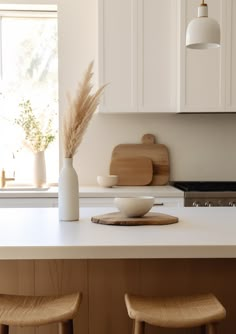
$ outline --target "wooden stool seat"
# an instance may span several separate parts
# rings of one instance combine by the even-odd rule
[[[216,323],[225,318],[226,314],[225,309],[215,296],[212,294],[206,294],[190,296],[172,297],[162,297],[162,298],[134,296],[126,294],[125,297],[125,301],[129,317],[139,323],[146,323],[160,327],[173,328],[183,328],[199,326],[204,326],[208,324]],[[136,333],[143,333],[141,330]]]
[[[0,294],[0,333],[8,333],[8,326],[14,325],[15,326],[39,326],[54,323],[59,323],[61,328],[66,324],[67,329],[63,332],[73,333],[72,320],[78,312],[81,301],[81,293],[73,293],[73,294],[58,296],[28,296],[10,295]]]

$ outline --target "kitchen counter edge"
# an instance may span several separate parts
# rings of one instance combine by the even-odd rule
[[[79,186],[79,196],[82,198],[107,198],[137,196],[150,196],[166,198],[171,197],[184,198],[184,192],[170,185],[165,186],[125,186],[121,187],[104,188],[97,186]],[[58,198],[58,187],[52,187],[47,190],[40,190],[38,191],[34,190],[30,191],[4,190],[0,190],[0,198]]]

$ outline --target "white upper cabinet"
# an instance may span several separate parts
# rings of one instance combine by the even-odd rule
[[[107,112],[176,112],[176,52],[177,48],[176,13],[176,0],[99,0],[99,72],[100,84],[109,83],[106,89],[103,100],[100,106],[100,111]]]
[[[177,40],[176,29],[176,14],[175,1],[165,0],[138,0],[139,7],[138,18],[138,101],[138,110],[146,112],[171,112],[175,111],[176,101],[176,44]]]
[[[180,68],[178,81],[179,90],[177,94],[179,99],[178,108],[178,112],[236,112],[236,0],[207,0],[209,17],[215,18],[219,22],[221,30],[221,47],[216,49],[198,50],[187,49],[185,46],[185,35],[188,22],[192,19],[197,16],[197,9],[200,3],[200,0],[180,0],[180,47],[179,60]]]
[[[216,49],[200,50],[186,49],[185,44],[186,27],[189,21],[196,17],[201,0],[99,0],[99,84],[108,83],[100,108],[102,112],[116,113],[129,112],[189,112],[207,113],[216,112],[236,112],[236,0],[207,0],[209,16],[216,19],[220,23],[221,33],[221,47]]]
[[[225,39],[223,26],[224,16],[224,8],[223,4],[226,0],[207,0],[209,17],[216,19],[219,23],[221,28],[221,48],[202,50],[189,49],[185,47],[185,43],[186,29],[189,22],[190,21],[197,16],[198,6],[202,3],[198,0],[181,0],[180,23],[180,54],[179,61],[180,65],[179,80],[179,91],[178,95],[179,99],[179,112],[221,112],[225,106]]]
[[[100,105],[100,111],[109,112],[124,112],[137,111],[137,61],[136,57],[137,51],[137,37],[135,32],[137,31],[137,1],[125,0],[98,0],[99,8],[99,78],[100,84],[108,83],[105,93]]]

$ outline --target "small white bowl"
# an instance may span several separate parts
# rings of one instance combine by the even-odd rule
[[[145,215],[152,207],[154,203],[154,197],[148,196],[142,196],[138,197],[124,197],[116,198],[114,199],[114,203],[124,216],[131,218],[136,217],[141,217]]]
[[[115,186],[118,182],[118,176],[116,175],[109,175],[105,176],[97,176],[97,181],[100,186],[105,187],[110,187]]]

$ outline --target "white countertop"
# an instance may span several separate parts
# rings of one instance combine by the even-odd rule
[[[168,185],[164,186],[124,186],[108,188],[105,188],[97,186],[79,186],[79,194],[81,198],[102,197],[100,198],[111,197],[121,197],[130,196],[147,195],[157,197],[178,197],[183,198],[184,194],[183,191],[180,190]],[[20,190],[6,189],[0,190],[0,198],[18,198],[20,197],[25,198],[29,197],[34,198],[40,198],[44,197],[47,198],[58,197],[58,190],[56,187],[52,187],[47,190],[30,190],[24,191]]]
[[[80,187],[80,197],[94,197],[95,195],[98,197],[114,197],[137,196],[139,195],[142,196],[167,197],[180,197],[180,198],[184,196],[184,192],[170,185],[164,186],[120,186],[109,188],[105,188],[97,186]]]
[[[90,221],[91,216],[115,211],[115,208],[80,208],[80,217],[80,222],[63,222],[58,220],[58,208],[18,208],[14,209],[0,208],[0,259],[97,259],[136,258],[236,258],[236,207],[226,208],[214,207],[212,208],[158,208],[158,211],[176,216],[180,219],[177,224],[161,226],[111,226],[95,224]]]

